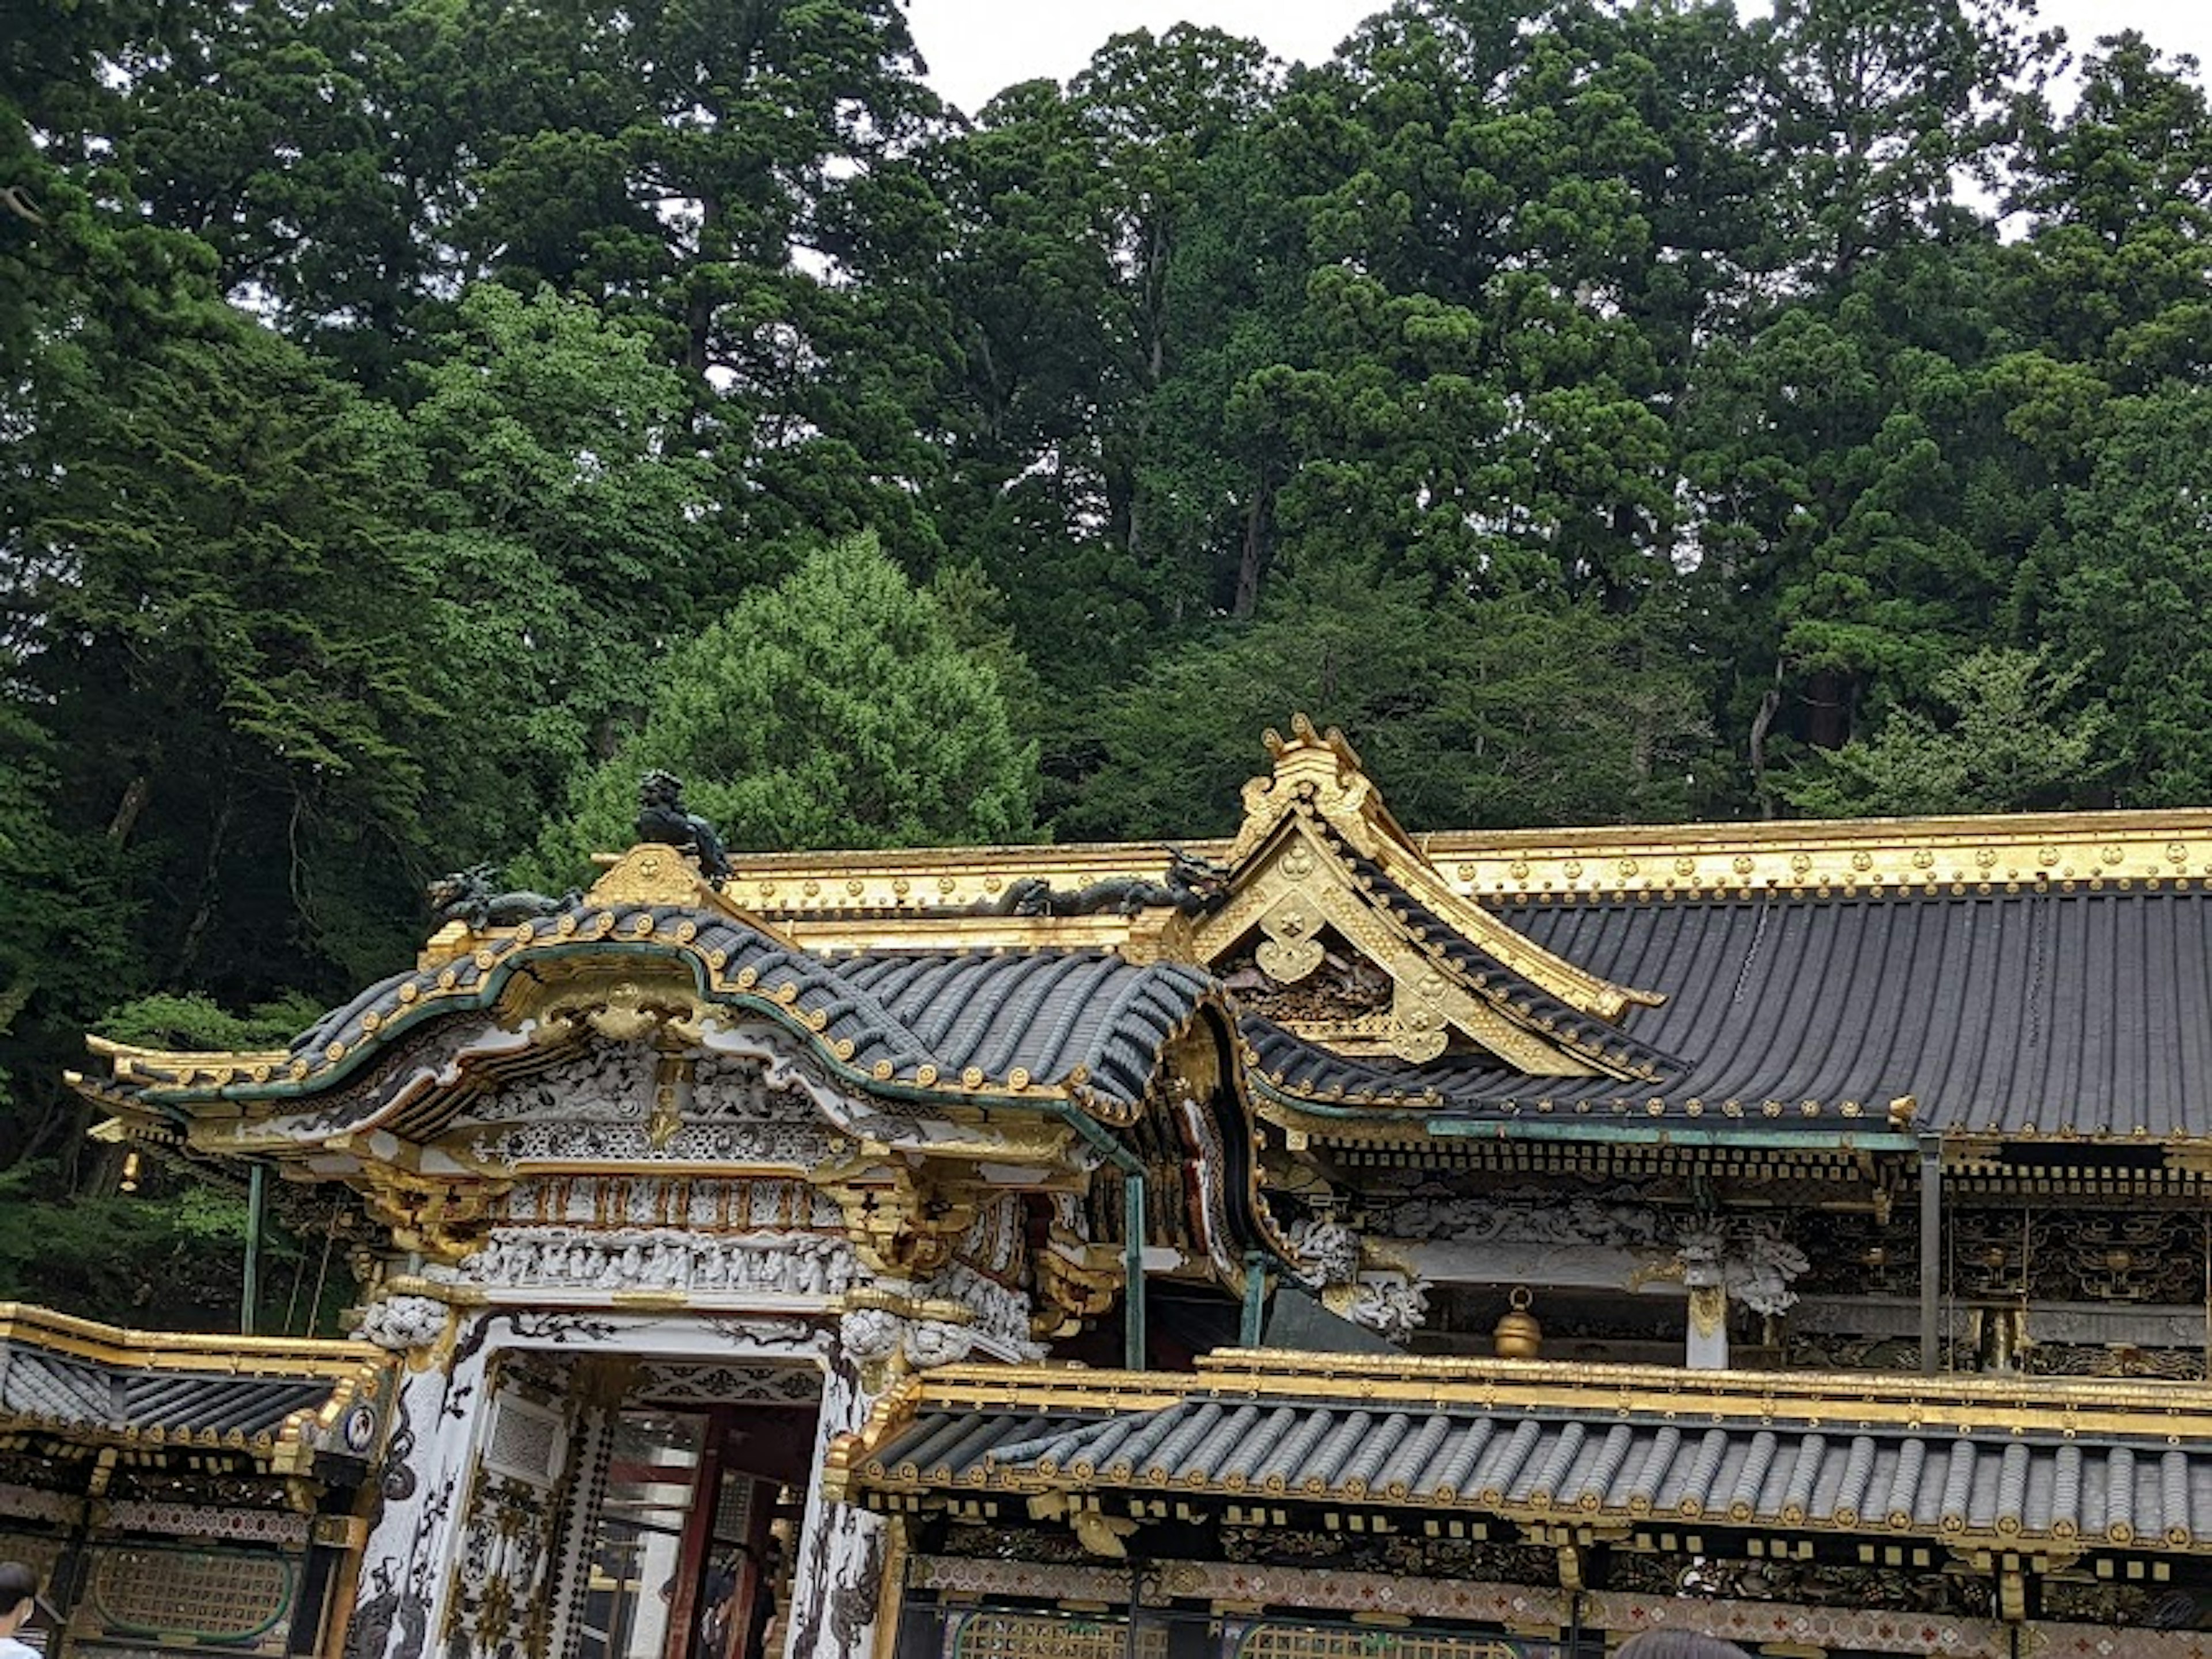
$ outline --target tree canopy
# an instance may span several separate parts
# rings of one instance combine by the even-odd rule
[[[213,1034],[354,989],[420,939],[425,878],[489,860],[562,886],[627,832],[637,772],[668,766],[742,846],[1182,836],[1224,827],[1261,727],[1300,709],[1347,728],[1413,826],[2199,803],[2212,799],[2204,610],[2212,599],[2212,106],[2200,67],[2134,33],[2065,46],[2018,0],[1783,0],[1755,16],[1723,0],[1394,0],[1317,64],[1195,26],[1108,39],[1079,75],[1010,87],[971,116],[929,92],[898,0],[178,0],[37,8],[0,42],[0,870],[14,923],[0,942],[0,1172],[19,1188],[110,1202],[118,1170],[59,1084],[90,1027]],[[145,1317],[144,1287],[222,1243],[231,1200],[162,1170],[118,1230],[114,1271],[49,1285],[0,1238],[0,1287]],[[320,1219],[289,1216],[304,1261]]]

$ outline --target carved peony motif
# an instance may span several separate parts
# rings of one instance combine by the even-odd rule
[[[1428,1310],[1428,1284],[1425,1279],[1370,1274],[1355,1284],[1345,1317],[1396,1344],[1409,1339],[1425,1319]]]
[[[1382,1236],[1403,1239],[1447,1240],[1461,1243],[1504,1243],[1596,1246],[1631,1249],[1650,1247],[1664,1243],[1664,1224],[1657,1211],[1634,1198],[1505,1199],[1422,1196],[1376,1208],[1372,1217],[1373,1231]]]
[[[387,1351],[399,1352],[432,1345],[443,1334],[448,1314],[447,1304],[429,1297],[397,1294],[370,1304],[363,1312],[359,1329],[364,1339]]]
[[[1683,1229],[1677,1240],[1678,1250],[1686,1267],[1686,1280],[1692,1285],[1717,1281],[1729,1299],[1762,1316],[1781,1315],[1798,1299],[1790,1285],[1811,1265],[1802,1252],[1782,1237],[1777,1223],[1760,1219],[1726,1224],[1713,1221]]]
[[[1305,1269],[1299,1276],[1310,1287],[1333,1287],[1350,1285],[1359,1276],[1359,1237],[1346,1224],[1331,1217],[1304,1218],[1290,1230],[1287,1239]]]

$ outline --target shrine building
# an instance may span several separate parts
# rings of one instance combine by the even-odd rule
[[[1786,1659],[2212,1659],[2212,811],[1409,834],[1343,738],[1299,721],[1268,745],[1232,841],[728,857],[661,781],[634,845],[581,896],[465,897],[416,960],[269,1053],[164,1054],[102,1042],[76,1087],[141,1155],[217,1159],[348,1190],[373,1238],[356,1337],[315,1343],[142,1336],[24,1310],[0,1310],[0,1548],[51,1575],[54,1653],[374,1659],[1595,1659],[1637,1631],[1687,1626]]]

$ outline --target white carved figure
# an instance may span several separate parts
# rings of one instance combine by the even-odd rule
[[[700,1233],[680,1228],[619,1228],[603,1231],[556,1226],[499,1228],[461,1264],[454,1279],[474,1285],[515,1290],[553,1288],[599,1291],[745,1291],[818,1299],[841,1294],[859,1278],[858,1264],[844,1238],[822,1234],[763,1231],[734,1235]]]
[[[970,1328],[939,1320],[913,1321],[904,1335],[904,1350],[909,1361],[919,1370],[957,1362],[967,1358],[975,1350],[975,1334]]]
[[[1729,1299],[1762,1316],[1781,1315],[1798,1299],[1790,1284],[1810,1267],[1804,1254],[1782,1237],[1778,1223],[1759,1218],[1729,1225],[1717,1221],[1695,1224],[1679,1233],[1676,1249],[1685,1266],[1685,1282],[1692,1290],[1718,1284]]]
[[[964,1263],[955,1261],[933,1277],[920,1291],[925,1298],[956,1301],[975,1312],[974,1332],[1002,1358],[1040,1358],[1046,1349],[1031,1339],[1029,1329],[1033,1308],[1027,1295],[1000,1284]]]
[[[870,1364],[890,1358],[900,1347],[904,1321],[889,1310],[875,1307],[848,1310],[841,1318],[839,1328],[840,1342],[846,1354],[859,1364]]]
[[[1398,1238],[1450,1241],[1466,1244],[1492,1243],[1601,1246],[1632,1249],[1654,1245],[1660,1241],[1663,1228],[1659,1214],[1631,1189],[1597,1197],[1578,1197],[1562,1203],[1554,1198],[1417,1196],[1375,1210],[1372,1230],[1384,1236]]]
[[[362,1335],[379,1347],[395,1352],[431,1345],[443,1334],[448,1311],[446,1304],[430,1297],[392,1296],[369,1305],[364,1311],[359,1329]]]
[[[1765,1316],[1780,1315],[1798,1300],[1790,1283],[1808,1270],[1810,1262],[1802,1251],[1782,1237],[1778,1224],[1760,1219],[1739,1227],[1734,1249],[1725,1257],[1723,1267],[1728,1295],[1753,1311]]]
[[[1424,1279],[1370,1274],[1363,1276],[1354,1287],[1347,1318],[1395,1343],[1403,1343],[1419,1328],[1428,1311],[1428,1284]]]
[[[1302,1276],[1310,1286],[1331,1287],[1350,1285],[1359,1276],[1359,1240],[1350,1226],[1332,1217],[1303,1218],[1289,1231],[1288,1241],[1308,1270]]]

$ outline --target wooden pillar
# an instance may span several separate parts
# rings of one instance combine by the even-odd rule
[[[1920,1146],[1919,1194],[1920,1341],[1922,1372],[1932,1376],[1939,1370],[1942,1330],[1941,1310],[1942,1252],[1942,1163],[1940,1141],[1932,1136],[1923,1139]]]
[[[708,1416],[694,1474],[693,1495],[679,1548],[678,1566],[670,1604],[664,1659],[694,1659],[694,1626],[699,1613],[698,1595],[714,1547],[713,1528],[719,1501],[722,1446],[727,1426],[729,1407],[715,1407]]]

